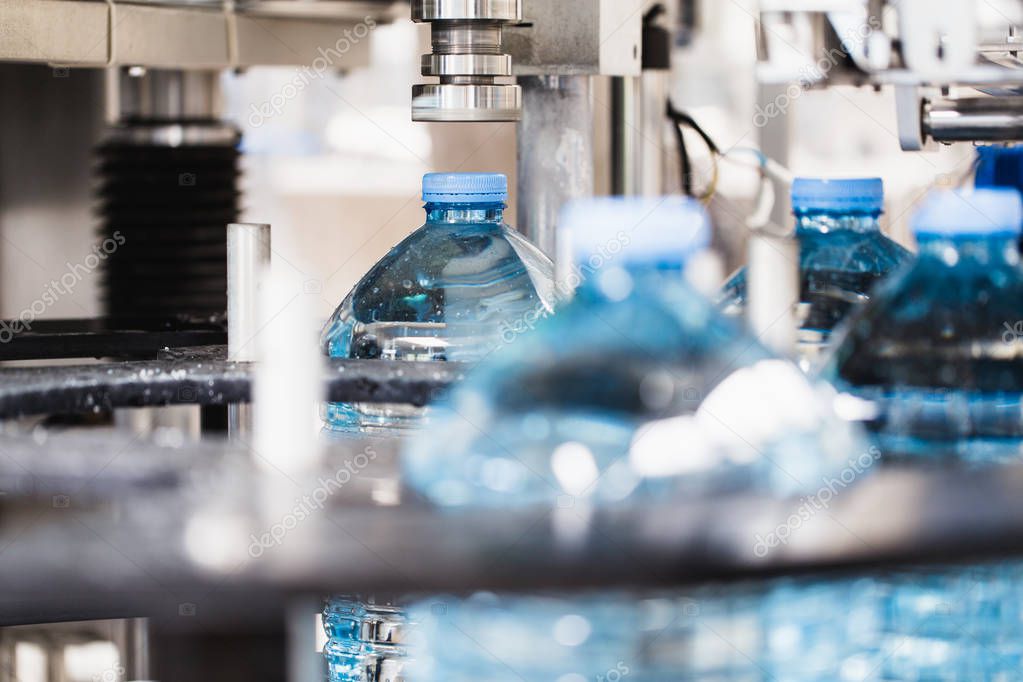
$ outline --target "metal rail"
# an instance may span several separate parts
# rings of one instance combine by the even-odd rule
[[[384,507],[378,506],[380,486],[400,481],[396,442],[349,441],[335,444],[319,474],[288,480],[271,472],[257,474],[233,446],[180,448],[181,482],[168,489],[120,485],[107,505],[85,510],[73,488],[62,506],[41,505],[44,512],[0,515],[0,545],[13,548],[0,554],[0,625],[118,614],[173,619],[176,627],[202,629],[248,619],[280,622],[284,607],[295,596],[341,591],[403,594],[489,590],[576,590],[607,587],[653,589],[706,583],[765,579],[779,575],[876,572],[888,567],[1023,556],[1023,468],[1019,465],[981,471],[881,470],[837,492],[827,508],[794,525],[790,520],[806,502],[750,495],[680,499],[666,504],[589,509],[582,504],[514,510],[437,510],[404,489]],[[43,444],[3,441],[22,461],[52,459],[53,471],[82,447],[76,437],[58,437]],[[273,484],[280,484],[274,499],[287,503],[287,515],[300,498],[312,499],[301,522],[267,511]],[[787,526],[786,541],[759,552],[757,538]],[[323,483],[350,469],[347,463],[366,464],[341,485]],[[30,477],[11,461],[0,457],[0,474]],[[149,454],[150,446],[137,443],[137,450],[116,459]],[[95,479],[110,477],[97,457]]]
[[[176,405],[224,405],[250,402],[252,367],[249,363],[227,361],[224,347],[213,347],[199,353],[191,351],[169,354],[159,360],[85,365],[34,367],[0,369],[0,419],[42,414],[92,412],[116,408]],[[427,363],[344,360],[331,360],[324,382],[324,400],[335,402],[405,403],[421,406],[428,403],[440,392],[462,377],[464,367],[453,363]]]
[[[148,359],[155,358],[160,351],[176,348],[226,344],[227,334],[224,324],[207,321],[167,320],[133,320],[115,319],[45,320],[34,321],[27,326],[18,320],[0,321],[0,361],[110,357]]]

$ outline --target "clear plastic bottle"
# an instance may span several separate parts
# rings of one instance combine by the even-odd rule
[[[410,610],[418,625],[409,642],[412,659],[407,669],[410,682],[517,682],[527,680],[623,682],[632,679],[648,682],[726,681],[759,682],[807,682],[880,680],[883,605],[870,581],[805,580],[704,587],[673,593],[638,594],[616,591],[568,596],[533,596],[478,594],[467,598],[437,597],[414,604]]]
[[[822,371],[833,383],[874,403],[877,418],[871,423],[885,457],[932,460],[952,458],[972,462],[1013,459],[1023,456],[1023,270],[1017,245],[1023,216],[1019,194],[1014,190],[979,189],[974,191],[936,192],[930,196],[912,222],[920,249],[917,260],[886,281],[849,325]]]
[[[804,355],[815,358],[821,349],[827,346],[831,333],[854,309],[867,300],[876,282],[911,257],[909,252],[880,232],[879,217],[883,210],[883,185],[879,178],[837,180],[797,178],[792,187],[792,206],[796,224],[795,236],[800,246],[800,305],[798,315],[800,322],[799,342]],[[745,267],[729,279],[722,291],[720,302],[725,313],[738,316],[743,313],[747,299]]]
[[[329,598],[323,612],[323,624],[328,640],[324,648],[330,682],[399,682],[402,668],[407,654],[404,641],[407,622],[404,612],[394,606],[369,602],[342,596]]]
[[[571,303],[480,365],[445,401],[435,407],[429,428],[406,445],[403,460],[406,481],[438,504],[494,507],[560,503],[566,496],[582,503],[600,503],[752,487],[781,494],[819,490],[824,476],[836,473],[867,450],[856,429],[833,415],[834,392],[828,385],[812,383],[793,363],[776,358],[687,284],[683,272],[686,262],[709,244],[709,228],[703,207],[690,199],[595,199],[570,206],[562,216],[560,238],[568,237],[582,283]]]
[[[340,305],[324,329],[321,344],[330,357],[382,360],[478,362],[502,345],[510,330],[551,313],[553,297],[553,265],[544,254],[504,223],[503,214],[507,197],[507,180],[504,175],[447,173],[425,175],[422,189],[428,221],[386,255],[362,279]],[[326,425],[338,431],[393,432],[418,424],[424,409],[401,405],[328,404]]]
[[[530,680],[622,682],[632,679],[648,682],[836,682],[1017,680],[1023,661],[1023,637],[1020,633],[1021,567],[1018,561],[1003,563],[920,568],[913,567],[840,578],[811,576],[698,587],[669,593],[635,594],[621,591],[555,596],[478,594],[465,598],[438,596],[411,605],[410,614],[417,624],[409,639],[411,659],[406,669],[409,682],[516,682]]]

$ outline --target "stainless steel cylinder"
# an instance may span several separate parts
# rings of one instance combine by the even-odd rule
[[[422,75],[437,78],[440,82],[413,86],[413,121],[518,121],[521,114],[521,89],[516,84],[498,81],[512,77],[512,59],[502,52],[503,26],[521,20],[522,14],[521,0],[414,0],[412,4],[412,21],[431,24],[433,52],[422,58]]]
[[[937,142],[945,143],[966,141],[989,142],[1023,141],[1023,97],[1006,97],[967,98],[955,100],[945,100],[925,103],[922,113],[922,126],[924,134]]]
[[[667,162],[664,150],[671,147],[667,140],[669,127],[665,115],[671,79],[670,71],[660,70],[644,70],[640,80],[641,102],[640,101],[641,114],[638,191],[642,196],[653,197],[663,196],[666,191],[665,181]]]
[[[108,118],[111,123],[135,120],[156,121],[205,121],[216,120],[221,117],[222,109],[219,71],[196,71],[149,69],[138,67],[109,69],[109,78],[115,81],[108,89]]]
[[[123,651],[124,661],[123,666],[125,670],[124,679],[128,682],[138,682],[152,679],[150,661],[149,618],[134,618],[123,621],[124,633],[123,640]]]
[[[611,190],[614,195],[633,196],[641,193],[641,173],[643,153],[642,126],[642,105],[641,82],[638,77],[614,77],[611,82]]]
[[[556,228],[559,214],[564,204],[574,199],[592,196],[594,192],[594,120],[590,76],[529,76],[520,79],[524,94],[523,114],[518,137],[518,189],[517,222],[520,230],[553,260],[556,256]]]

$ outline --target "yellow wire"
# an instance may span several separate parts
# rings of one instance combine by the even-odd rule
[[[716,192],[719,181],[720,174],[718,157],[718,153],[710,153],[712,164],[712,176],[707,188],[699,198],[702,203],[709,204],[711,200]]]

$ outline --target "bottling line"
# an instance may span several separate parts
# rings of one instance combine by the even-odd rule
[[[1009,462],[986,468],[898,467],[877,471],[830,499],[822,514],[792,526],[807,497],[743,488],[712,496],[667,496],[641,505],[447,507],[402,479],[402,439],[381,433],[332,438],[320,433],[324,403],[423,408],[470,380],[472,362],[433,362],[424,352],[390,363],[379,349],[359,357],[324,357],[316,343],[316,295],[281,276],[273,223],[246,206],[263,197],[243,195],[247,134],[278,115],[274,98],[293,100],[326,70],[342,81],[386,58],[376,28],[418,24],[425,49],[410,94],[400,82],[412,127],[494,130],[514,126],[514,218],[519,232],[553,263],[556,292],[570,274],[572,255],[558,236],[565,206],[601,194],[642,197],[683,194],[707,200],[714,222],[738,224],[748,262],[748,327],[768,349],[790,356],[797,334],[798,261],[784,232],[797,143],[791,111],[806,92],[880,92],[894,129],[884,153],[930,153],[1023,142],[1023,5],[1005,0],[232,0],[0,0],[0,79],[8,101],[0,109],[0,234],[5,274],[0,350],[0,682],[170,682],[203,677],[298,682],[327,679],[321,617],[328,594],[365,595],[388,606],[412,595],[579,593],[603,590],[667,590],[1011,558],[1023,551],[1023,465]],[[750,71],[737,73],[754,100],[747,133],[725,146],[712,122],[681,106],[688,81],[725,90],[732,80],[704,76],[679,54],[716,40],[727,53],[744,34],[712,21],[719,3],[751,23]],[[40,220],[70,231],[72,197],[95,224],[76,265],[27,298],[17,281],[36,260],[18,243]],[[353,679],[368,682],[471,679],[451,670],[420,678],[395,662],[409,624],[376,621],[367,637],[379,647]],[[720,163],[743,153],[754,159],[755,198],[740,208],[712,204]],[[228,79],[266,69],[288,74],[283,89],[229,108]],[[84,315],[49,313],[82,280],[95,281],[96,310]],[[956,162],[919,184],[959,185],[974,167]],[[1023,679],[1023,651],[1016,676],[854,676],[841,679]],[[763,554],[751,540],[783,526],[790,534]],[[578,682],[585,676],[512,673],[512,680]],[[605,678],[624,679],[638,664],[626,659]],[[61,232],[43,250],[63,262]],[[715,288],[724,280],[719,262],[706,263]],[[459,440],[438,426],[434,442]],[[724,673],[691,679],[755,679]],[[860,106],[842,93],[836,107]],[[1005,334],[1023,337],[1008,319]]]

